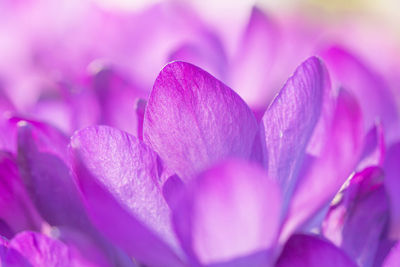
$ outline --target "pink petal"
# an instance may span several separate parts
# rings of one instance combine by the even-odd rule
[[[221,264],[232,261],[234,262],[240,258],[259,253],[261,254],[251,260],[258,259],[259,264],[254,266],[262,266],[268,262],[268,251],[275,243],[280,220],[281,195],[278,185],[267,177],[263,170],[257,166],[240,161],[228,161],[214,167],[201,174],[190,184],[184,196],[176,206],[174,214],[174,221],[177,233],[185,250],[194,262],[198,261],[202,264]]]

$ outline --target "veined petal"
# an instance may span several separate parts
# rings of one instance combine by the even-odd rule
[[[202,264],[222,264],[226,262],[240,262],[240,258],[259,253],[256,258],[259,265],[254,266],[261,266],[269,262],[268,251],[275,243],[279,226],[280,218],[281,195],[279,187],[274,181],[269,179],[260,167],[240,161],[232,160],[215,166],[201,174],[189,184],[184,196],[174,209],[174,225],[183,247],[194,261],[198,261]]]
[[[287,200],[288,200],[296,184],[300,167],[302,163],[308,143],[318,122],[321,113],[324,94],[324,91],[328,90],[329,84],[326,83],[327,78],[327,74],[321,61],[317,57],[312,57],[299,66],[294,74],[287,82],[265,113],[262,120],[261,129],[261,135],[265,141],[265,165],[268,166],[268,173],[269,177],[276,179],[280,184]]]
[[[71,139],[71,147],[74,159],[74,166],[78,183],[86,201],[87,207],[94,223],[107,235],[121,246],[131,255],[146,264],[153,266],[179,266],[180,262],[170,245],[177,250],[169,219],[170,213],[161,191],[158,174],[157,154],[136,138],[126,133],[107,126],[97,126],[78,131]]]
[[[352,261],[345,253],[331,243],[316,236],[300,234],[295,234],[286,243],[284,248],[275,266],[276,267],[317,267],[321,266],[328,267],[357,267],[357,264]]]
[[[157,152],[170,168],[174,170],[184,181],[188,181],[189,177],[218,161],[231,157],[249,158],[252,151],[252,147],[258,127],[256,120],[252,112],[239,96],[228,87],[203,70],[191,64],[182,62],[173,62],[164,67],[156,80],[146,109],[144,121],[144,140]]]

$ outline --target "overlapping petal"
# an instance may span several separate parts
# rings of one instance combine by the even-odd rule
[[[191,64],[182,62],[173,62],[164,67],[156,80],[148,102],[145,114],[143,130],[145,142],[159,154],[163,161],[183,179],[188,182],[189,177],[218,161],[232,157],[246,158],[250,157],[255,136],[258,128],[256,120],[252,112],[240,97],[229,88],[206,72]]]
[[[320,157],[310,159],[303,167],[301,171],[299,183],[294,192],[290,205],[282,237],[285,238],[292,231],[303,224],[308,219],[319,210],[324,208],[332,199],[355,168],[361,152],[363,131],[362,130],[362,117],[358,106],[353,97],[344,91],[341,91],[338,97],[334,118],[331,125],[329,136]]]
[[[331,243],[316,236],[300,234],[295,234],[287,242],[275,266],[278,267],[316,267],[322,265],[326,267],[357,267],[357,264],[350,259],[345,253]]]
[[[312,136],[321,114],[325,91],[329,91],[329,87],[327,74],[322,63],[318,58],[312,57],[299,66],[294,74],[287,82],[265,113],[262,120],[261,129],[262,140],[265,140],[264,162],[267,167],[269,177],[276,179],[280,183],[286,198],[289,198],[295,186],[303,160],[308,143]]]
[[[325,237],[329,238],[330,240],[345,251],[361,266],[373,266],[374,260],[381,240],[385,235],[387,225],[389,218],[389,207],[386,192],[383,183],[384,176],[382,170],[377,167],[370,167],[354,175],[351,179],[350,183],[346,189],[340,193],[341,199],[337,204],[331,207],[327,217],[324,221],[322,229]]]
[[[77,181],[84,196],[91,217],[96,226],[134,257],[143,262],[152,266],[180,266],[180,261],[173,250],[178,249],[170,225],[169,218],[170,214],[168,206],[163,197],[159,180],[157,155],[147,146],[136,138],[124,132],[105,126],[96,126],[79,131],[72,137],[70,145],[74,159],[74,167],[77,177]]]
[[[260,167],[244,162],[234,160],[219,164],[201,174],[190,183],[182,199],[174,209],[174,222],[176,231],[187,254],[192,257],[192,261],[207,265],[218,266],[229,266],[229,262],[235,266],[245,266],[252,263],[256,266],[264,266],[271,260],[270,253],[276,240],[280,223],[279,219],[281,202],[281,196],[278,184],[267,177],[265,173]]]

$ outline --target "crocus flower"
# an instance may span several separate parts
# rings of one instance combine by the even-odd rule
[[[400,257],[399,140],[397,49],[393,40],[356,19],[330,24],[325,21],[318,25],[301,16],[274,16],[248,3],[241,3],[243,10],[231,8],[231,14],[218,14],[219,19],[197,11],[185,3],[168,1],[131,13],[108,8],[97,1],[63,1],[57,4],[47,0],[0,2],[0,52],[3,58],[0,69],[0,261],[6,266],[289,266],[396,266]],[[307,59],[287,78],[299,63],[311,55],[318,55]]]
[[[231,89],[204,71],[188,63],[175,62],[165,66],[156,80],[144,114],[143,131],[143,141],[116,129],[102,126],[89,128],[78,132],[71,139],[74,169],[90,215],[97,227],[139,261],[151,266],[211,265],[216,264],[242,266],[272,266],[282,244],[292,232],[302,226],[332,199],[357,163],[362,143],[362,132],[360,112],[356,103],[348,93],[340,92],[336,100],[331,98],[329,79],[324,66],[318,58],[310,58],[301,65],[289,80],[266,112],[260,126],[249,108]],[[321,245],[324,252],[352,261],[331,245]],[[310,242],[317,247],[320,241],[310,236]],[[327,171],[322,182],[320,176]]]

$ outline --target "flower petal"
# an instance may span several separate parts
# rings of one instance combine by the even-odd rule
[[[391,143],[394,138],[399,138],[400,128],[397,122],[399,117],[393,97],[385,80],[376,72],[372,69],[366,66],[362,61],[352,54],[339,46],[332,46],[321,53],[322,58],[324,59],[332,76],[332,80],[337,87],[342,87],[351,92],[356,98],[360,105],[364,119],[364,129],[368,130],[374,126],[377,118],[381,120],[388,141]]]
[[[373,265],[380,241],[385,231],[389,218],[389,210],[388,201],[383,183],[383,173],[381,169],[377,167],[370,167],[354,175],[350,182],[350,185],[343,191],[340,194],[342,198],[339,203],[331,207],[327,217],[324,221],[322,230],[324,235],[345,251],[361,266],[367,267]]]
[[[382,266],[385,267],[397,267],[399,266],[400,258],[400,241],[396,243],[396,244],[390,251],[386,258],[385,258],[384,262]]]
[[[388,150],[386,156],[384,164],[385,178],[384,183],[389,197],[391,213],[389,235],[392,238],[397,240],[400,239],[400,143],[396,143],[391,146]]]
[[[320,157],[315,158],[303,167],[298,184],[292,198],[281,238],[286,239],[290,233],[306,221],[311,215],[316,214],[330,202],[349,176],[354,170],[358,161],[362,146],[362,123],[360,111],[356,102],[349,94],[342,90],[339,95],[333,121],[332,121],[330,133],[324,148]]]
[[[278,267],[317,267],[321,266],[328,267],[358,267],[346,254],[331,243],[316,236],[299,234],[295,234],[286,243],[284,248],[275,266]]]
[[[68,165],[67,154],[67,149],[68,139],[61,134],[57,130],[43,124],[37,123],[33,124],[23,121],[18,128],[18,162],[22,178],[27,188],[31,198],[43,218],[52,225],[67,225],[81,229],[87,229],[90,224],[83,206],[82,201]]]
[[[261,9],[254,7],[252,10],[249,22],[241,40],[240,46],[232,65],[230,80],[233,89],[254,109],[260,109],[264,110],[268,103],[272,98],[275,93],[275,87],[276,78],[273,74],[273,67],[278,54],[279,49],[280,33],[277,26],[272,19],[265,15]]]
[[[327,74],[321,61],[317,57],[312,57],[299,66],[294,74],[286,83],[263,116],[261,130],[261,135],[265,137],[265,143],[266,149],[264,157],[267,162],[264,164],[268,166],[268,176],[279,181],[287,200],[290,196],[295,186],[298,175],[305,153],[308,143],[321,114],[324,92],[328,90]]]
[[[281,198],[278,185],[267,177],[264,171],[256,165],[252,165],[241,161],[232,160],[220,164],[204,172],[190,183],[184,196],[176,206],[173,218],[176,230],[184,248],[194,261],[199,261],[203,264],[216,264],[231,261],[260,252],[262,257],[258,257],[259,263],[268,263],[268,251],[274,244],[279,226]]]
[[[30,266],[34,267],[49,266],[74,266],[77,262],[71,257],[71,253],[68,247],[60,241],[52,239],[44,235],[38,233],[25,231],[20,233],[9,242],[9,249],[5,259],[6,266]]]
[[[252,112],[239,96],[229,88],[206,72],[191,64],[182,62],[173,62],[164,67],[155,82],[147,107],[144,120],[144,139],[161,157],[167,164],[172,169],[185,181],[191,176],[217,161],[230,157],[248,158],[252,151],[252,147],[258,126],[255,118]]]
[[[113,128],[105,126],[89,127],[76,133],[71,139],[71,147],[74,159],[74,168],[77,175],[77,181],[85,198],[88,210],[94,223],[107,235],[134,257],[148,265],[155,266],[179,266],[180,262],[168,244],[176,249],[175,239],[172,232],[169,219],[170,213],[162,194],[158,179],[158,170],[157,155],[144,144],[134,137],[128,134]]]
[[[6,230],[5,232],[1,231],[1,235],[10,238],[16,233],[27,229],[36,230],[40,229],[42,221],[35,208],[32,204],[24,185],[23,184],[20,177],[16,160],[12,154],[6,152],[0,151],[0,218],[2,222],[2,229]]]

